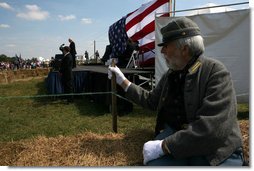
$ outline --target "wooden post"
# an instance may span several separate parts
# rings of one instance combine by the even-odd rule
[[[112,94],[112,102],[111,106],[112,118],[112,127],[114,132],[117,133],[117,99],[115,94]],[[115,73],[112,72],[111,87],[113,93],[114,93],[118,92],[116,90],[116,77]],[[111,66],[114,67],[115,67],[115,63],[114,59],[112,59],[112,63]]]

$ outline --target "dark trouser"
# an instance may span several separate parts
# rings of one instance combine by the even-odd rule
[[[207,159],[203,156],[192,157],[181,159],[176,159],[171,155],[165,155],[157,159],[151,161],[146,164],[149,166],[210,166],[210,165]],[[242,166],[243,162],[243,154],[238,152],[235,152],[228,158],[219,165],[220,166]],[[175,131],[168,126],[161,133],[157,135],[155,139],[157,140],[161,140],[173,134]]]
[[[71,54],[72,56],[72,68],[76,68],[76,55],[75,54]]]
[[[73,92],[73,81],[71,80],[63,80],[62,84],[63,82],[64,94],[72,94]],[[67,99],[68,102],[72,102],[73,100],[73,96],[71,95],[67,95],[62,98]]]

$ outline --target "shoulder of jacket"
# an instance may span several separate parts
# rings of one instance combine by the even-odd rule
[[[211,68],[209,67],[211,67],[215,70],[227,70],[226,66],[220,61],[217,59],[209,57],[205,57],[206,68],[207,67]]]
[[[203,56],[200,56],[194,64],[190,67],[188,71],[189,71],[190,74],[193,74],[198,71],[198,69],[202,67],[202,69],[204,69],[208,70],[214,68],[214,67],[220,70],[221,69],[225,69],[225,67],[223,63],[218,60],[214,58],[208,57],[206,57],[202,55]]]

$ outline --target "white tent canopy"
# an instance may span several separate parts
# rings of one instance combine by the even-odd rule
[[[42,57],[38,57],[38,61],[41,62],[43,62],[45,59]]]
[[[206,48],[205,55],[216,59],[222,62],[227,68],[231,73],[233,81],[237,96],[238,102],[249,102],[250,66],[250,12],[250,9],[240,10],[227,12],[217,13],[201,14],[188,17],[196,22],[200,28],[205,41],[205,46]],[[160,52],[161,48],[156,46],[155,71],[155,79],[157,84],[161,77],[168,69],[168,68],[163,57]],[[160,29],[166,25],[173,18],[167,17],[160,17],[155,19],[155,31],[156,45],[162,40],[162,37],[160,33]]]
[[[218,5],[213,3],[209,3],[205,5],[200,7],[201,8],[206,7],[208,7],[204,9],[200,9],[189,11],[186,15],[188,16],[201,14],[216,13],[223,12],[227,12],[231,11],[236,10],[236,9],[225,6],[220,7],[216,7],[214,6],[218,6]],[[215,7],[215,8],[211,8],[213,7]]]

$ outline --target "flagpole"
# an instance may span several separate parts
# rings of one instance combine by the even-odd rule
[[[169,17],[171,17],[172,13],[172,0],[169,0]]]
[[[175,12],[176,4],[176,0],[174,0],[174,5],[173,9],[174,13],[173,11],[174,14],[174,18],[175,16]]]

